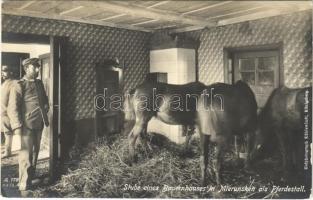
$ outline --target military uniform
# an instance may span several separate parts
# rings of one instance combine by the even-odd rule
[[[11,127],[9,118],[7,112],[7,108],[9,103],[9,99],[10,91],[12,86],[16,80],[11,79],[7,79],[1,86],[1,123],[1,132],[8,133],[6,132],[11,132],[12,134],[12,129]]]
[[[31,185],[31,181],[33,177],[35,170],[37,162],[38,155],[40,147],[40,142],[43,128],[44,124],[43,122],[42,103],[45,108],[44,112],[45,116],[47,111],[48,105],[48,100],[43,84],[41,80],[37,79],[30,80],[25,77],[15,83],[11,89],[10,94],[10,98],[8,114],[11,122],[11,127],[13,130],[21,128],[22,132],[21,139],[21,148],[19,158],[19,190],[27,190]]]
[[[9,100],[10,91],[12,86],[16,80],[11,79],[7,79],[2,83],[1,88],[1,133],[2,131],[5,135],[5,156],[10,156],[11,154],[13,132],[11,127],[10,122],[7,111]]]

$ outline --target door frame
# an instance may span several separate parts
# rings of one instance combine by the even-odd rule
[[[62,73],[65,63],[65,48],[60,48],[60,45],[56,45],[58,40],[58,43],[62,42],[66,42],[67,38],[65,37],[60,37],[43,35],[33,34],[18,33],[8,32],[2,31],[2,43],[29,44],[43,44],[50,45],[50,82],[57,81],[57,87],[51,83],[51,90],[54,94],[49,101],[51,100],[50,110],[48,114],[50,120],[50,129],[49,133],[50,137],[49,146],[50,151],[49,160],[49,176],[50,182],[55,181],[58,177],[58,170],[60,162],[61,147],[60,144],[60,136],[63,132],[63,128],[61,125],[61,118],[63,115],[61,107],[63,99],[61,97],[63,92],[63,85],[61,85],[62,76],[64,76],[64,73]],[[57,102],[58,106],[54,107]]]
[[[224,77],[224,82],[230,84],[234,84],[235,77],[235,73],[234,66],[235,68],[234,61],[234,53],[247,52],[270,51],[278,51],[279,57],[279,68],[278,72],[279,86],[284,85],[284,70],[283,59],[284,61],[283,54],[283,42],[279,42],[279,43],[260,45],[243,46],[235,47],[224,47],[223,52],[223,57]]]
[[[50,148],[50,159],[49,166],[50,168],[49,173],[50,177],[50,181],[53,182],[59,178],[59,169],[61,164],[62,154],[62,148],[61,141],[62,135],[64,128],[62,121],[64,114],[64,109],[62,109],[64,99],[63,98],[63,93],[65,92],[63,88],[62,80],[64,80],[64,73],[63,73],[66,62],[66,47],[67,37],[53,36],[49,36],[50,44],[50,66],[52,66],[50,73],[51,80],[50,78],[51,91],[53,92],[52,101],[51,100],[52,105],[50,109],[50,113],[52,110],[52,116],[51,123],[54,126],[50,126]]]

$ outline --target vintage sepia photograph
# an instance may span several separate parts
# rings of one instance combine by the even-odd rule
[[[87,0],[83,1],[51,0],[1,0],[1,196],[11,198],[131,198],[174,199],[309,199],[312,195],[312,167],[311,163],[312,141],[312,1],[250,1],[172,0],[166,1],[122,0]]]

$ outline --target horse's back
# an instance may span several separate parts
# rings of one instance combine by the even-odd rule
[[[154,116],[160,120],[166,123],[171,124],[194,124],[196,105],[197,100],[200,96],[205,86],[202,82],[193,82],[181,85],[177,85],[158,82],[146,81],[136,87],[133,93],[134,96],[133,101],[137,118],[142,118]],[[137,109],[138,105],[143,104],[140,98],[144,96],[146,100],[147,109]]]
[[[253,93],[249,86],[245,82],[240,81],[233,85],[222,83],[217,83],[210,85],[206,87],[206,91],[211,93],[212,99],[210,96],[207,100],[209,103],[209,109],[206,104],[204,97],[199,102],[198,118],[200,130],[205,134],[209,135],[213,135],[224,134],[224,135],[242,132],[253,131],[256,126],[257,110],[257,106],[255,98]],[[222,101],[223,107],[220,106]],[[219,96],[221,98],[215,98]]]
[[[275,89],[271,94],[266,103],[264,107],[258,117],[258,124],[257,129],[260,133],[264,139],[265,143],[272,143],[273,137],[277,136],[276,137],[280,143],[287,147],[292,146],[294,151],[298,150],[303,144],[304,112],[306,95],[312,94],[312,87],[304,88],[299,88],[291,89],[284,86]],[[308,99],[312,97],[307,96]]]
[[[295,130],[303,128],[303,115],[305,104],[306,99],[306,95],[311,94],[312,87],[291,89],[283,86],[275,89],[272,93],[260,115],[260,122],[265,121],[265,119],[271,119],[274,128],[279,129],[288,129]]]
[[[148,93],[148,94],[152,93],[154,88],[155,93],[158,94],[162,94],[166,95],[167,94],[171,95],[176,93],[181,94],[195,93],[200,94],[204,88],[205,86],[203,83],[199,82],[192,82],[185,84],[171,84],[159,82],[144,81],[143,83],[136,87],[133,91],[139,93]]]
[[[289,161],[284,170],[289,173],[289,167],[295,167],[295,171],[292,171],[293,174],[298,176],[304,182],[304,164],[303,160],[305,155],[303,146],[304,144],[304,129],[305,125],[304,120],[305,112],[311,113],[312,105],[312,87],[290,89],[284,86],[275,89],[270,96],[259,116],[258,130],[263,137],[264,146],[265,145],[272,142],[275,135],[282,149],[287,149],[287,151],[282,151],[284,159]]]

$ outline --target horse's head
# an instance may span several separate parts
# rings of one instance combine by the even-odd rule
[[[256,131],[254,132],[253,143],[251,146],[252,149],[250,150],[251,154],[250,159],[252,163],[264,159],[275,152],[276,148],[275,146],[277,143],[277,139],[275,133],[275,129],[274,125],[276,120],[275,118],[277,114],[275,114],[277,110],[277,104],[279,104],[279,89],[274,89],[263,108],[258,112],[257,123]]]
[[[275,135],[273,132],[272,123],[271,119],[268,114],[266,109],[264,109],[259,113],[258,118],[258,120],[256,129],[253,135],[252,143],[251,148],[251,152],[250,159],[251,163],[254,163],[266,158],[267,157],[273,152],[274,145]]]

